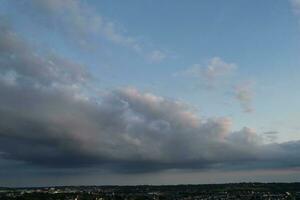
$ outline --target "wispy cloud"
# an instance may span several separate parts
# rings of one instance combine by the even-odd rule
[[[227,77],[233,73],[233,71],[237,69],[237,65],[234,63],[230,63],[225,61],[219,57],[214,57],[210,59],[206,65],[196,64],[193,65],[184,71],[179,73],[179,74],[195,78],[205,85],[206,87],[211,88],[215,87],[217,83]]]
[[[241,106],[243,109],[243,111],[247,113],[255,111],[252,105],[252,101],[254,97],[254,92],[253,90],[254,82],[250,81],[245,81],[247,82],[243,82],[235,86],[235,97],[239,102]]]
[[[69,30],[68,34],[77,34],[82,40],[86,40],[88,36],[93,35],[102,35],[108,40],[114,43],[130,47],[137,50],[140,45],[136,40],[129,36],[127,36],[120,31],[118,29],[115,23],[106,19],[94,11],[89,5],[85,4],[78,0],[68,0],[64,1],[56,0],[34,0],[32,2],[36,9],[52,18],[58,19],[58,17],[63,24],[64,28]],[[55,25],[59,25],[58,20]]]
[[[112,43],[113,44],[128,48],[148,60],[149,55],[152,60],[157,62],[161,61],[168,56],[160,50],[152,50],[136,37],[129,34],[116,22],[108,19],[94,10],[92,6],[83,1],[77,0],[67,0],[63,1],[59,0],[26,0],[21,2],[10,2],[13,4],[17,4],[20,8],[26,6],[27,10],[30,5],[34,12],[33,21],[35,21],[36,13],[40,14],[43,18],[43,23],[40,24],[48,27],[52,30],[55,30],[65,36],[65,39],[77,44],[84,48],[90,49],[102,45],[101,40],[103,39]]]
[[[173,74],[176,76],[183,76],[193,78],[200,86],[204,86],[205,89],[212,90],[222,88],[227,92],[232,95],[234,99],[238,100],[238,101],[242,108],[245,113],[250,113],[254,111],[252,103],[254,96],[254,81],[240,81],[240,83],[236,84],[237,81],[233,78],[238,69],[238,65],[236,63],[224,61],[221,57],[213,57],[208,61],[207,65],[195,64],[183,71]]]
[[[295,14],[300,15],[300,0],[290,0],[293,11]]]
[[[151,52],[148,57],[151,62],[159,62],[165,59],[167,56],[165,52],[159,50],[155,50]]]

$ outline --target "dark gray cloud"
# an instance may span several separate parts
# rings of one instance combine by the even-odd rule
[[[6,79],[12,81],[17,78],[19,82],[20,81],[27,82],[31,82],[31,84],[45,85],[64,84],[81,84],[91,77],[84,67],[76,63],[53,54],[44,55],[38,52],[33,52],[31,47],[19,37],[14,32],[10,30],[9,26],[5,24],[0,24],[1,28],[0,37],[0,50],[1,58],[0,62],[1,66],[1,74],[2,78],[6,77]]]
[[[58,168],[63,167],[88,167],[95,166],[123,172],[140,172],[176,168],[180,169],[185,168],[199,169],[216,167],[249,166],[262,168],[269,167],[293,167],[299,165],[300,157],[298,153],[300,149],[300,142],[296,141],[278,144],[265,144],[256,132],[248,127],[234,133],[231,129],[231,120],[226,118],[200,118],[185,103],[148,93],[144,93],[132,88],[127,88],[110,91],[95,98],[95,94],[91,95],[86,86],[90,81],[90,76],[86,68],[62,57],[34,52],[31,47],[8,27],[3,25],[0,32],[0,150],[2,159],[9,159],[41,166]]]
[[[263,133],[265,139],[271,142],[275,142],[277,140],[277,136],[279,132],[275,131],[268,131]]]

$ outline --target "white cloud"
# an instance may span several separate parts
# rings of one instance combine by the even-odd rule
[[[131,47],[137,45],[137,41],[128,36],[126,36],[117,30],[115,23],[104,18],[93,10],[89,5],[83,3],[79,0],[68,0],[64,1],[56,0],[32,0],[34,6],[45,14],[54,19],[61,18],[64,28],[68,28],[71,34],[76,34],[84,40],[91,34],[95,35],[100,34],[109,40],[115,43]],[[55,24],[58,25],[58,23]]]
[[[210,88],[215,87],[217,83],[221,80],[222,80],[231,74],[232,74],[233,71],[237,69],[237,65],[234,63],[229,63],[218,57],[212,57],[206,65],[194,64],[194,65],[183,72],[179,73],[181,74],[196,78],[201,81],[204,85]]]
[[[238,65],[234,63],[225,61],[219,57],[212,57],[206,65],[195,64],[191,67],[182,72],[174,74],[176,76],[185,76],[194,78],[202,86],[207,89],[214,89],[218,87],[221,87],[226,90],[233,95],[234,99],[238,100],[238,101],[242,108],[244,112],[249,113],[254,111],[252,103],[254,96],[254,81],[244,81],[235,85],[234,79],[233,81],[232,76],[237,69]],[[233,84],[234,86],[232,91]]]
[[[113,43],[114,44],[126,47],[141,55],[147,59],[150,54],[150,59],[156,62],[162,61],[166,56],[166,54],[159,50],[149,50],[143,42],[138,40],[137,37],[131,36],[125,33],[117,23],[104,17],[94,10],[92,6],[83,1],[77,0],[29,0],[28,5],[32,5],[35,11],[46,17],[49,23],[45,19],[42,23],[52,29],[57,29],[66,36],[66,39],[70,40],[84,47],[99,45],[102,41],[91,41],[91,38],[103,38]]]
[[[149,56],[149,60],[153,62],[159,62],[166,58],[166,54],[163,52],[159,50],[155,50],[151,52]]]
[[[237,68],[237,65],[233,63],[228,63],[222,60],[221,58],[217,57],[213,57],[210,61],[208,65],[206,67],[203,72],[203,76],[208,80],[213,80],[219,77],[221,77],[227,75]]]
[[[235,87],[235,97],[239,102],[241,106],[243,109],[243,111],[248,113],[254,111],[254,109],[252,106],[252,101],[254,96],[253,87],[254,83],[250,81],[245,82],[241,83]]]

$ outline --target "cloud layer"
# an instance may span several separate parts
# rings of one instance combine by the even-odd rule
[[[231,120],[226,118],[216,118],[210,119],[198,117],[188,106],[182,102],[166,98],[149,93],[144,93],[134,88],[126,88],[113,90],[101,95],[91,95],[87,85],[91,82],[91,76],[85,67],[57,55],[35,52],[30,45],[15,33],[6,25],[2,25],[0,33],[0,150],[2,159],[11,159],[48,167],[85,167],[96,166],[126,172],[137,172],[175,168],[180,168],[243,167],[251,166],[260,168],[273,167],[284,167],[299,166],[300,157],[298,153],[300,149],[300,141],[277,144],[264,144],[261,137],[253,130],[246,127],[239,131],[231,131]],[[220,60],[215,61],[220,64]]]

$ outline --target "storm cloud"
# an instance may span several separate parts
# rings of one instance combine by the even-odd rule
[[[0,150],[2,159],[16,160],[40,166],[59,168],[80,167],[108,167],[112,170],[136,172],[167,169],[175,169],[195,168],[199,169],[238,166],[245,167],[249,164],[258,168],[299,167],[300,155],[300,141],[294,141],[283,143],[265,144],[260,136],[253,130],[246,127],[238,131],[233,131],[231,127],[232,121],[227,118],[201,118],[193,111],[191,107],[183,102],[140,91],[132,87],[117,89],[108,91],[104,94],[93,94],[88,85],[92,83],[92,77],[86,67],[58,55],[38,52],[34,51],[32,47],[6,25],[1,25],[0,39]]]

